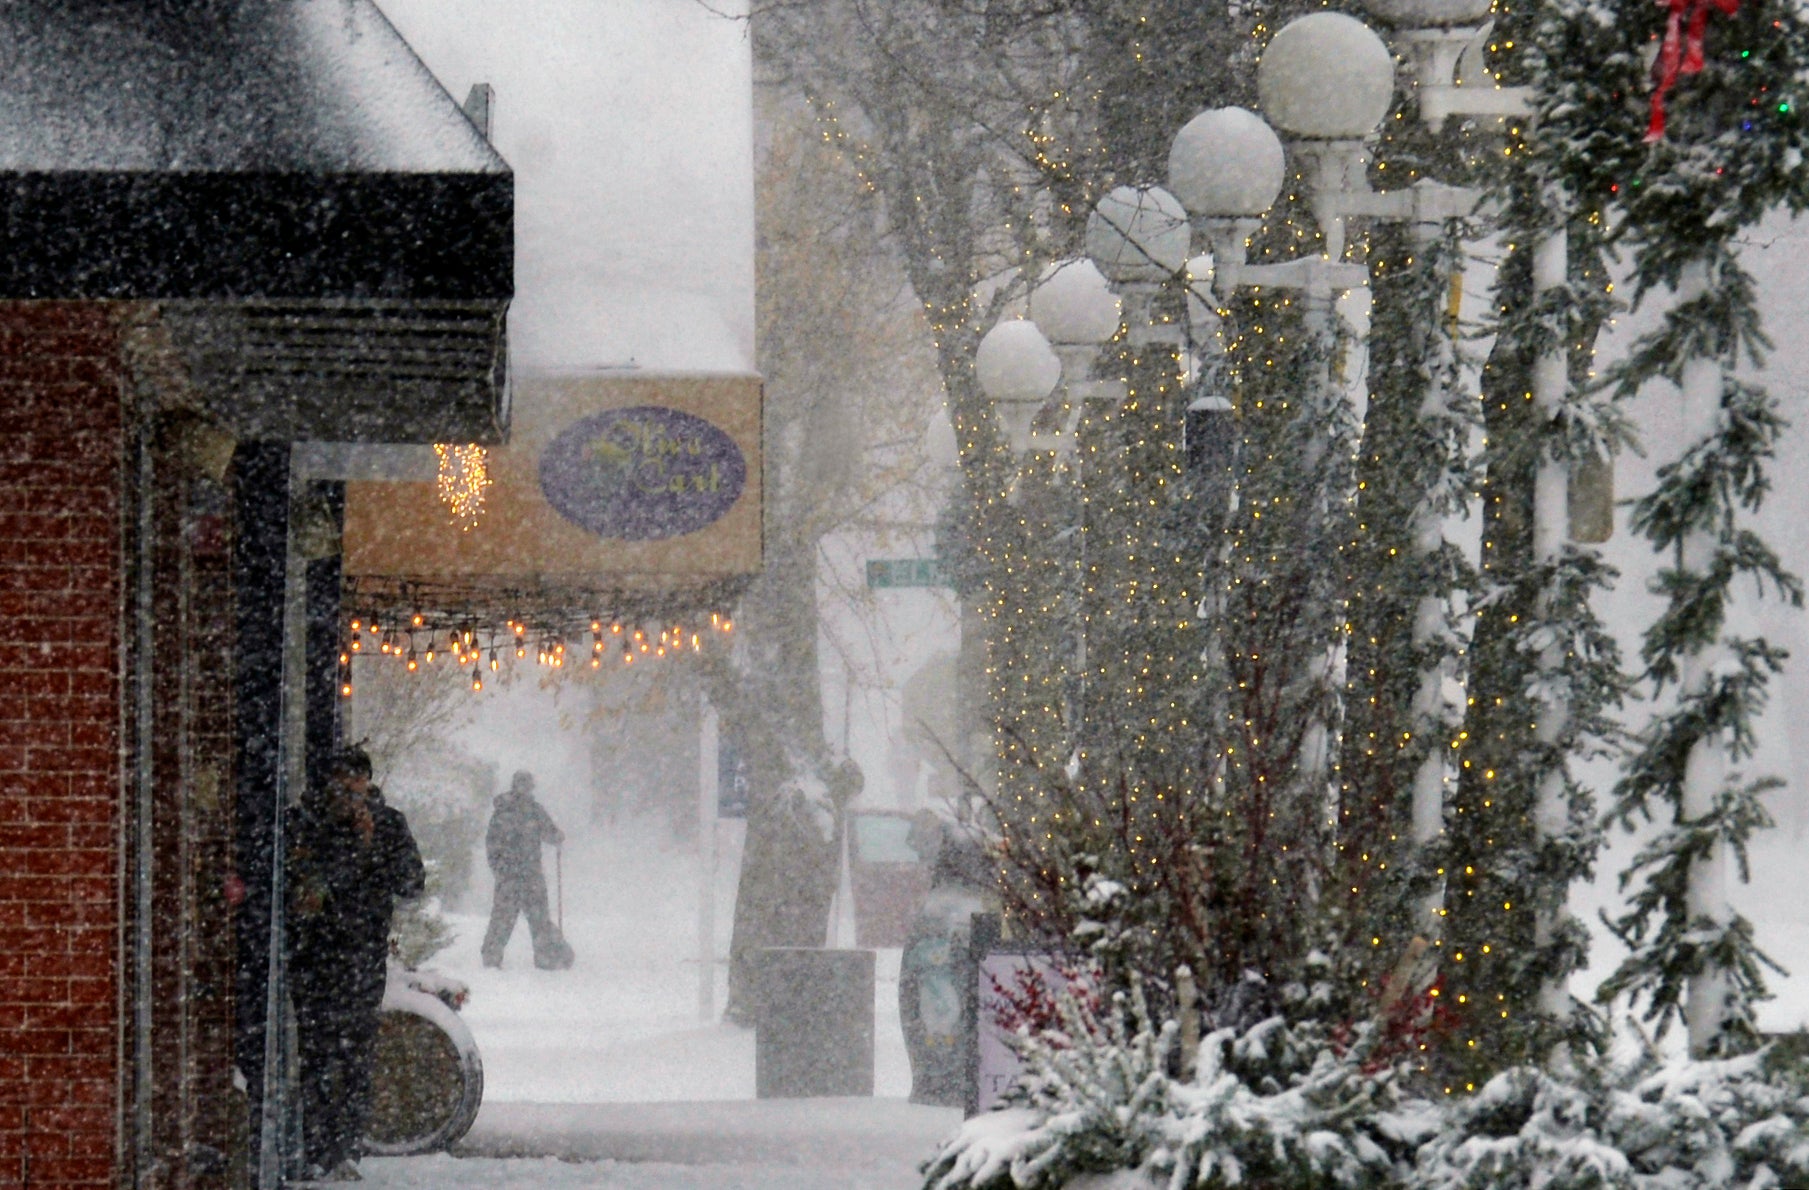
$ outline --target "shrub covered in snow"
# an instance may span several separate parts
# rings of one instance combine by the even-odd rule
[[[1809,1079],[1800,1063],[1769,1049],[1731,1059],[1699,1060],[1662,1054],[1631,1026],[1611,1053],[1560,1054],[1545,1065],[1504,1070],[1471,1095],[1430,1101],[1408,1093],[1400,1067],[1376,1067],[1374,1027],[1365,1025],[1343,1046],[1317,1024],[1273,1017],[1241,1032],[1226,1029],[1204,1038],[1192,1076],[1172,1075],[1177,1029],[1173,1022],[1156,1026],[1138,989],[1096,1014],[1065,996],[1062,1029],[1017,1038],[1027,1071],[1010,1107],[970,1119],[926,1167],[925,1190],[1058,1190],[1083,1173],[1127,1169],[1169,1190],[1390,1188],[1421,1190],[1775,1190],[1809,1185]]]
[[[1319,1025],[1271,1017],[1246,1030],[1219,1030],[1204,1038],[1192,1077],[1175,1076],[1177,1025],[1154,1022],[1139,986],[1095,1014],[1071,994],[1061,997],[1062,1028],[1038,1035],[1022,1030],[1016,1041],[1027,1070],[1009,1108],[970,1119],[926,1167],[926,1187],[936,1190],[1031,1190],[1061,1187],[1080,1173],[1138,1169],[1158,1184],[1179,1187],[1355,1188],[1393,1186],[1411,1166],[1413,1147],[1425,1138],[1432,1108],[1403,1100],[1391,1071],[1370,1068],[1371,1030],[1363,1026],[1349,1046],[1337,1045]]]
[[[1607,1056],[1555,1061],[1546,1068],[1520,1067],[1499,1073],[1473,1097],[1454,1103],[1437,1137],[1421,1149],[1414,1185],[1429,1190],[1534,1190],[1538,1188],[1656,1190],[1758,1190],[1809,1185],[1809,1100],[1801,1071],[1777,1060],[1769,1049],[1731,1059],[1693,1060],[1683,1056],[1661,1057],[1642,1040]]]

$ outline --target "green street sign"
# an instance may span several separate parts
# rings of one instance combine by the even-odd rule
[[[908,559],[870,559],[866,565],[867,586],[872,589],[951,586],[940,559],[932,558]]]

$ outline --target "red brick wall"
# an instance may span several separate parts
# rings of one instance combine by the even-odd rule
[[[0,1188],[106,1187],[115,1183],[120,1151],[121,673],[121,507],[126,418],[117,337],[108,308],[96,304],[0,303]]]

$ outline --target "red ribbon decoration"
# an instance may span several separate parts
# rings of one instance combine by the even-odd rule
[[[1657,0],[1668,8],[1668,21],[1665,37],[1653,68],[1655,83],[1648,129],[1643,141],[1649,144],[1663,139],[1666,127],[1665,98],[1680,75],[1692,75],[1700,72],[1704,67],[1703,38],[1711,8],[1731,17],[1737,10],[1740,0]],[[1687,14],[1687,34],[1684,28]]]

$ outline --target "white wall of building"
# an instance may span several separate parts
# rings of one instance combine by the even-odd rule
[[[719,15],[692,0],[461,0],[377,0],[381,8],[452,96],[461,103],[474,83],[495,88],[493,141],[516,175],[516,296],[509,316],[512,365],[517,374],[563,373],[629,366],[653,372],[754,372],[754,235],[751,54],[744,20]],[[745,10],[733,0],[712,7],[725,14]]]

